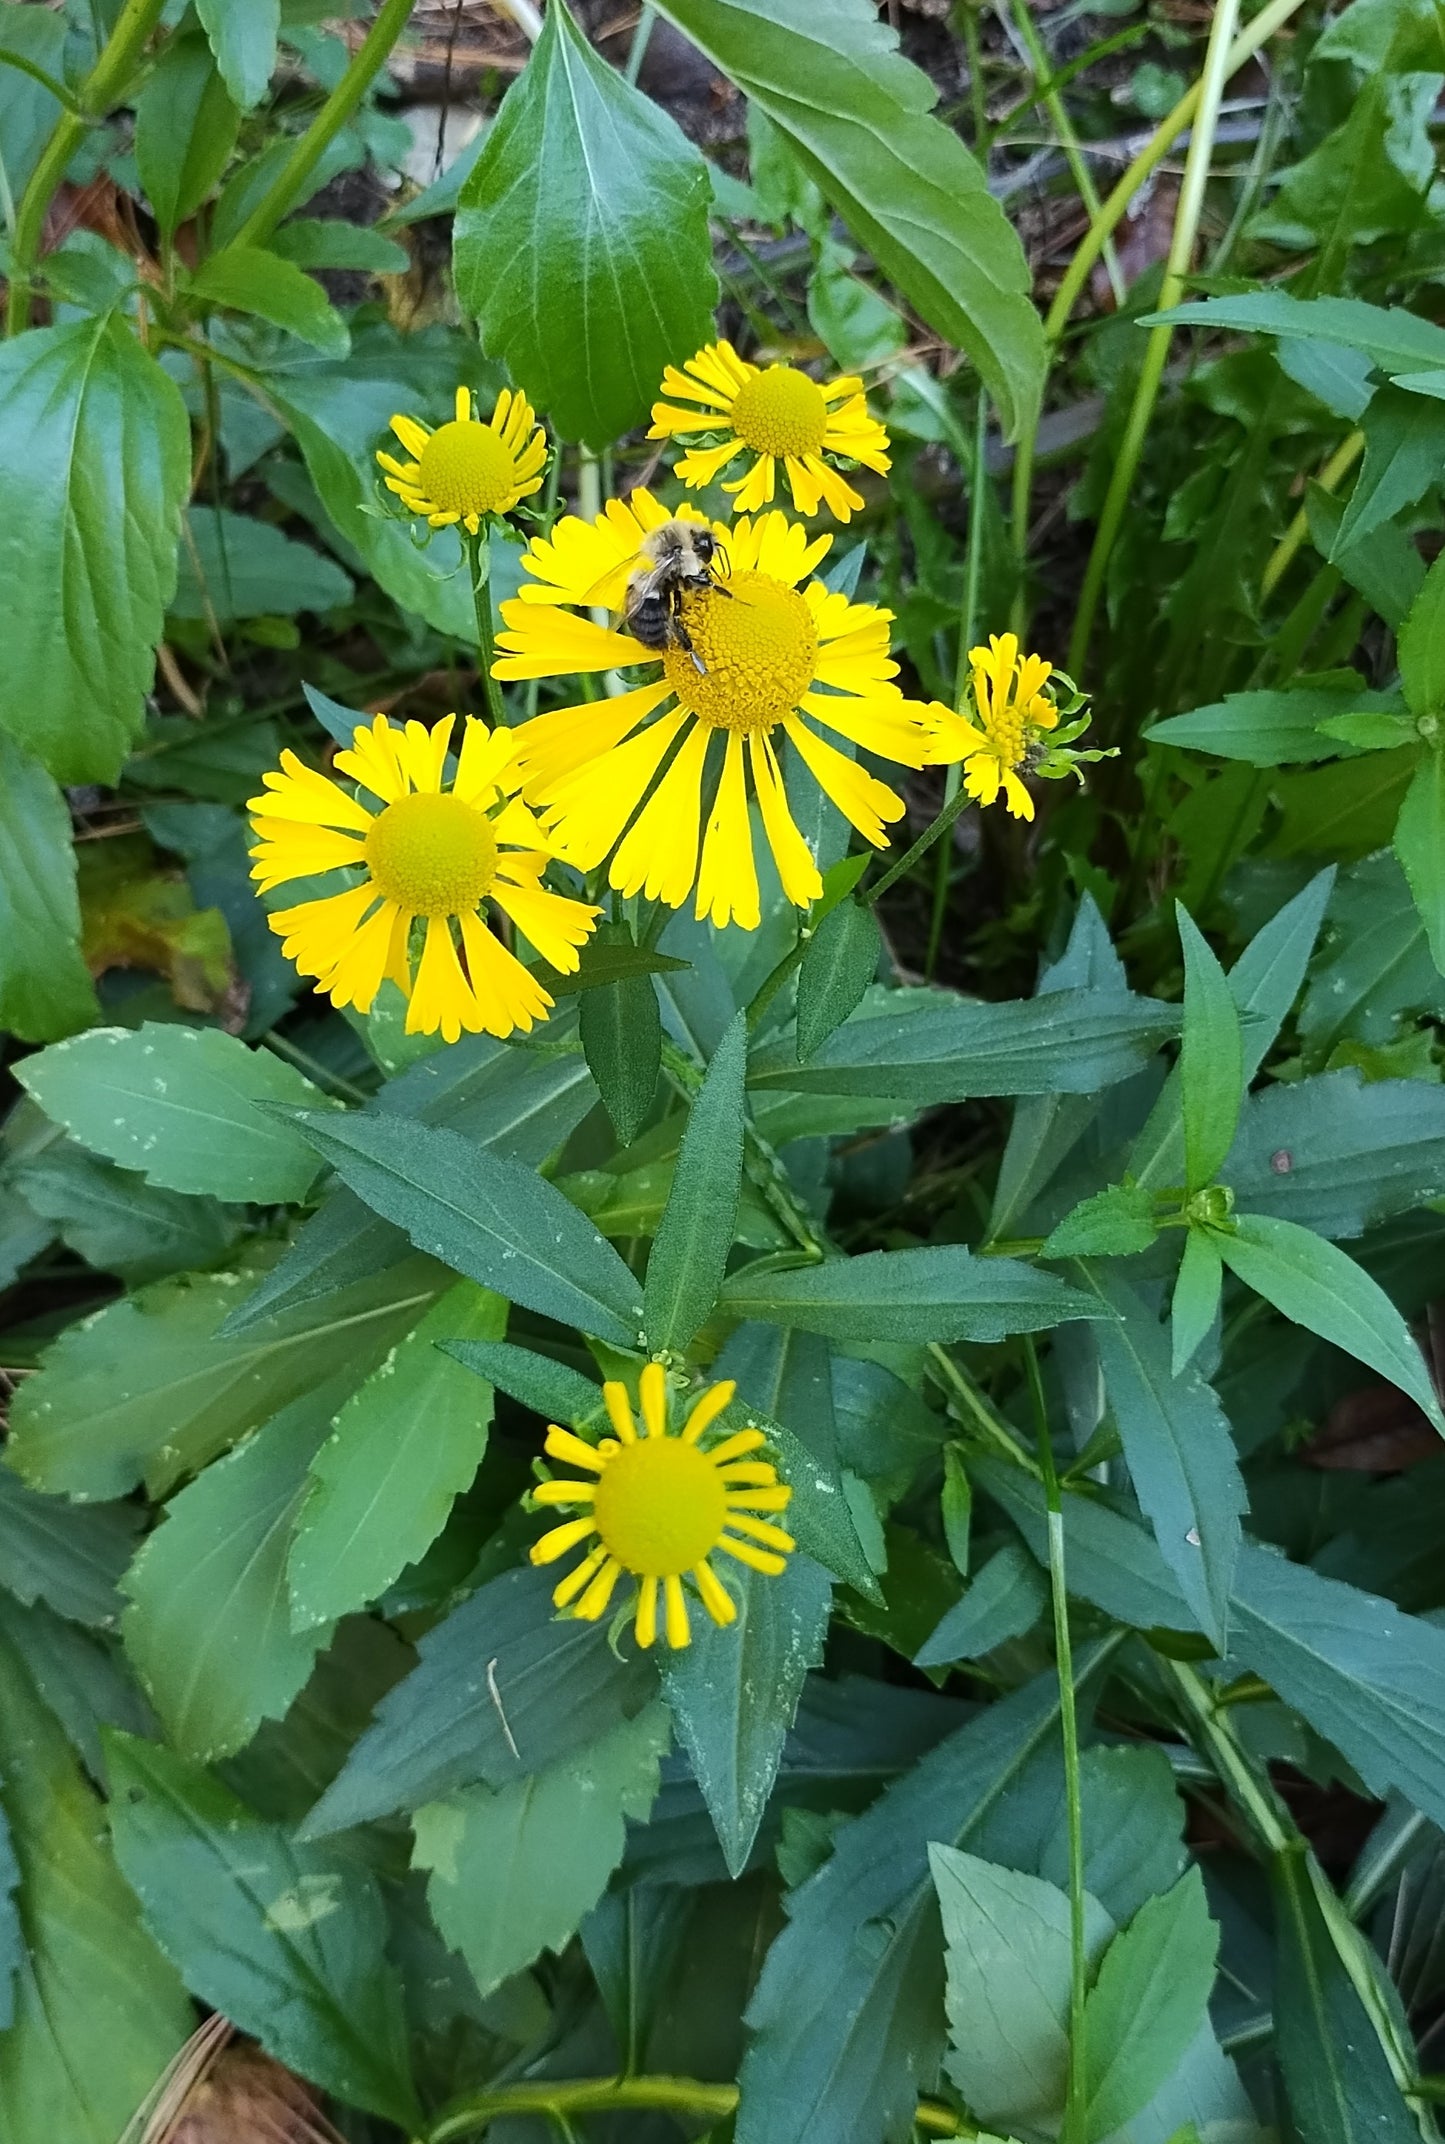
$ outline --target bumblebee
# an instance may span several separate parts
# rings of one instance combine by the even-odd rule
[[[628,630],[647,650],[660,654],[675,646],[687,651],[700,675],[707,672],[691,641],[681,610],[686,595],[710,588],[722,596],[731,593],[717,578],[719,568],[726,569],[725,549],[709,528],[698,522],[673,517],[647,533],[629,571],[620,612]],[[588,596],[597,596],[615,578],[616,568]]]

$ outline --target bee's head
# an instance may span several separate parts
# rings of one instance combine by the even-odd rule
[[[716,539],[710,530],[700,527],[692,537],[692,546],[700,562],[704,565],[710,565],[719,547]]]

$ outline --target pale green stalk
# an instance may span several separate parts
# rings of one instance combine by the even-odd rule
[[[962,713],[969,685],[968,653],[979,629],[978,611],[982,566],[983,494],[985,468],[988,398],[980,391],[977,406],[970,483],[969,523],[965,565],[964,595],[960,611],[954,694],[955,711]],[[929,978],[933,974],[946,908],[950,869],[950,849],[946,845],[938,853],[925,973]],[[945,809],[956,800],[962,779],[962,762],[955,762],[946,767],[943,805]]]
[[[722,2121],[736,2110],[739,2095],[736,2084],[707,2082],[689,2077],[644,2075],[627,2077],[511,2082],[470,2096],[442,2115],[416,2144],[447,2144],[479,2133],[491,2123],[509,2115],[529,2115],[559,2121],[576,2115],[650,2109]],[[976,2138],[980,2132],[938,2100],[922,2100],[916,2111],[916,2126],[929,2136]]]
[[[29,324],[31,296],[30,279],[39,254],[46,213],[78,145],[91,124],[104,116],[127,86],[162,15],[165,0],[126,0],[108,41],[79,92],[62,113],[34,169],[15,214],[7,312],[7,334],[21,333]]]
[[[1230,49],[1240,10],[1240,0],[1217,0],[1200,85],[1200,96],[1175,217],[1171,244],[1157,310],[1166,312],[1180,303],[1194,252],[1209,174],[1223,93],[1230,71]],[[1090,554],[1065,666],[1076,676],[1082,669],[1108,565],[1122,522],[1162,380],[1173,331],[1166,322],[1151,330],[1125,431]]]
[[[1099,218],[1101,206],[1094,180],[1060,91],[1051,80],[1053,69],[1035,25],[1028,0],[1008,0],[1013,19],[1028,52],[1034,74],[1036,93],[1053,125],[1078,192],[1093,222]],[[1111,239],[1104,240],[1103,256],[1116,308],[1122,308],[1125,297],[1123,281]]]

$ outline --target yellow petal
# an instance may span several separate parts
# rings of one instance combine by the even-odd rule
[[[559,1425],[553,1424],[548,1427],[544,1448],[549,1455],[600,1474],[607,1462],[596,1448]]]
[[[608,1557],[605,1545],[600,1544],[558,1584],[552,1594],[553,1603],[559,1609],[565,1607],[585,1588]],[[533,1562],[539,1560],[533,1555]]]
[[[390,422],[391,428],[406,452],[414,458],[420,457],[431,435],[430,428],[410,416],[398,414],[392,416]]]
[[[697,868],[703,767],[711,733],[704,724],[695,721],[684,742],[618,848],[609,873],[610,884],[629,898],[641,891],[650,900],[660,900],[673,907],[680,907],[692,889]]]
[[[263,777],[265,793],[248,801],[247,811],[268,818],[369,832],[373,816],[329,778],[304,765],[289,748],[280,754],[280,771],[268,771]]]
[[[718,927],[734,921],[747,930],[760,927],[760,904],[744,775],[742,737],[736,732],[728,732],[723,769],[704,841],[697,886],[695,913],[699,920],[706,916]]]
[[[636,1643],[644,1650],[652,1647],[656,1641],[659,1582],[656,1577],[644,1577],[640,1583],[635,1625]]]
[[[598,1620],[605,1611],[620,1575],[621,1566],[614,1560],[608,1560],[600,1569],[577,1604],[576,1615],[585,1620]]]
[[[775,461],[771,455],[759,455],[746,475],[738,481],[725,485],[724,489],[735,496],[735,511],[739,513],[755,513],[772,502],[775,485]]]
[[[473,1032],[476,1008],[473,993],[461,968],[446,917],[433,916],[428,919],[424,944],[405,1026],[407,1034],[441,1033],[446,1042],[455,1042],[465,1028]]]
[[[787,716],[783,726],[822,789],[864,837],[877,847],[887,846],[885,823],[903,817],[904,803],[891,790],[809,730],[798,716]]]
[[[463,914],[459,919],[473,994],[473,1016],[467,1023],[471,1029],[503,1037],[519,1029],[525,1032],[545,1016],[554,1001],[525,966],[497,939],[477,914]]]
[[[922,704],[893,695],[872,697],[850,696],[805,692],[799,706],[817,720],[871,752],[912,768],[928,764],[932,743]]]
[[[724,1379],[710,1386],[702,1393],[689,1411],[680,1441],[689,1445],[697,1445],[712,1423],[727,1407],[735,1396],[736,1384],[734,1380]]]
[[[760,517],[756,530],[756,569],[795,587],[812,573],[832,546],[833,538],[829,533],[809,538],[806,530],[779,509]]]
[[[523,601],[509,601],[500,606],[507,628],[497,636],[501,654],[493,666],[492,676],[503,681],[599,672],[638,664],[652,659],[635,639],[564,610],[529,608]]]
[[[554,1561],[572,1547],[597,1532],[593,1518],[584,1516],[571,1520],[551,1529],[532,1545],[529,1558],[533,1564],[538,1565]]]
[[[249,852],[254,860],[251,874],[263,893],[292,879],[314,875],[334,868],[363,864],[366,854],[364,845],[355,836],[331,829],[257,818],[252,825],[260,840]]]
[[[519,778],[507,779],[515,746],[514,733],[501,725],[493,734],[484,721],[468,716],[466,720],[452,793],[465,803],[488,804],[518,785]]]
[[[369,725],[361,725],[354,731],[350,747],[337,753],[334,764],[339,771],[370,791],[384,804],[396,801],[408,794],[409,785],[399,751],[400,735],[381,714]]]
[[[786,1559],[781,1555],[770,1552],[743,1540],[730,1538],[727,1534],[722,1534],[715,1547],[748,1566],[766,1575],[780,1575],[786,1568]]]
[[[670,696],[671,688],[665,679],[604,701],[585,702],[535,717],[514,734],[516,741],[515,769],[525,783],[529,804],[550,793],[560,781],[599,757],[611,753],[649,713]]]
[[[320,976],[330,971],[343,953],[366,913],[380,896],[370,883],[335,894],[311,900],[285,910],[273,911],[268,918],[270,929],[283,940],[283,951],[304,976]]]
[[[387,970],[394,925],[400,912],[398,903],[386,901],[355,931],[329,977],[329,989],[333,1002],[339,1007],[354,1005],[359,1014],[369,1012]]]
[[[436,793],[441,789],[446,757],[456,716],[448,714],[429,729],[419,721],[409,720],[406,724],[399,747],[400,756],[415,789],[423,793]]]
[[[714,446],[691,450],[677,460],[676,473],[682,482],[692,487],[702,487],[712,482],[717,476],[745,447],[742,441],[734,439]]]
[[[671,743],[690,716],[680,707],[666,714],[601,759],[591,761],[537,799],[545,805],[549,837],[558,854],[585,872],[596,868],[614,846],[641,801]]]
[[[808,907],[821,896],[823,888],[815,860],[793,819],[771,740],[764,731],[754,731],[749,740],[752,771],[763,826],[786,897],[798,908]]]
[[[593,931],[600,909],[573,900],[541,887],[519,887],[498,878],[491,889],[491,898],[507,913],[544,961],[561,973],[574,973],[580,964],[579,950]]]
[[[713,1571],[710,1565],[705,1559],[693,1568],[692,1575],[705,1608],[716,1624],[725,1627],[737,1619],[736,1605]]]
[[[648,1437],[656,1439],[665,1436],[667,1424],[666,1383],[665,1373],[660,1363],[650,1361],[642,1369],[639,1380],[639,1392],[642,1415]]]
[[[589,1504],[595,1500],[597,1483],[583,1483],[561,1480],[542,1482],[531,1491],[533,1503],[544,1507]]]
[[[684,1590],[679,1576],[668,1574],[664,1580],[666,1642],[675,1650],[685,1648],[690,1642],[690,1623]]]
[[[707,1454],[714,1466],[721,1466],[730,1460],[763,1447],[767,1441],[765,1435],[755,1427],[748,1427],[733,1434]]]
[[[608,1416],[621,1444],[629,1445],[637,1442],[637,1431],[625,1386],[620,1381],[610,1380],[603,1384],[603,1398]]]

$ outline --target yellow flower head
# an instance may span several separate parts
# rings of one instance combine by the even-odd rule
[[[549,1564],[584,1541],[594,1544],[554,1590],[554,1604],[590,1621],[602,1617],[623,1571],[637,1579],[636,1640],[644,1649],[655,1643],[661,1591],[667,1643],[677,1649],[691,1642],[684,1576],[690,1576],[705,1609],[719,1626],[735,1620],[737,1608],[707,1560],[716,1549],[769,1576],[781,1573],[794,1539],[759,1514],[784,1512],[792,1494],[771,1464],[754,1456],[767,1441],[757,1428],[748,1427],[705,1450],[701,1440],[736,1394],[733,1381],[715,1383],[693,1404],[679,1433],[669,1432],[666,1378],[660,1364],[650,1363],[640,1374],[640,1395],[644,1434],[640,1438],[625,1387],[612,1381],[603,1386],[603,1398],[615,1433],[594,1446],[556,1425],[549,1427],[544,1448],[553,1457],[581,1467],[596,1479],[545,1481],[532,1494],[538,1505],[582,1507],[583,1514],[550,1530],[530,1550],[533,1564]]]
[[[1052,666],[1037,655],[1021,655],[1017,636],[1009,632],[969,651],[975,721],[936,703],[930,709],[935,725],[932,761],[938,764],[964,763],[965,792],[984,806],[994,802],[1002,789],[1010,815],[1031,821],[1035,804],[1017,770],[1030,765],[1044,735],[1059,724],[1059,710],[1045,689],[1053,673]]]
[[[438,528],[460,523],[474,536],[485,516],[507,514],[541,488],[547,453],[545,437],[525,396],[503,389],[489,423],[478,420],[470,389],[457,388],[455,419],[433,430],[411,415],[393,415],[390,426],[411,460],[403,462],[380,450],[375,458],[386,473],[385,484],[411,512]]]
[[[337,1005],[368,1011],[385,976],[410,996],[406,1030],[456,1040],[463,1030],[501,1035],[533,1026],[554,1001],[487,926],[486,902],[494,901],[554,969],[574,972],[598,911],[542,887],[549,847],[533,814],[515,795],[521,781],[512,763],[512,733],[468,717],[451,787],[444,780],[454,717],[449,715],[429,730],[416,720],[397,728],[379,714],[335,759],[335,768],[378,801],[378,810],[285,750],[279,771],[265,774],[266,793],[249,801],[256,843],[252,874],[263,893],[294,879],[345,867],[365,873],[360,883],[269,916],[287,955]],[[413,973],[411,927],[425,921],[424,943]]]
[[[930,743],[922,705],[905,700],[894,683],[886,610],[856,603],[808,578],[831,544],[777,512],[712,526],[721,548],[721,585],[684,596],[683,614],[692,652],[672,646],[661,657],[661,675],[614,698],[567,707],[529,721],[518,735],[518,763],[557,853],[583,871],[593,871],[611,852],[610,885],[679,907],[696,886],[696,915],[756,929],[761,913],[749,811],[749,780],[785,893],[800,908],[820,897],[821,875],[788,809],[778,755],[780,730],[818,784],[866,839],[880,848],[905,807],[894,792],[818,734],[818,725],[905,766],[923,765]],[[503,604],[496,678],[515,679],[595,672],[660,660],[632,637],[577,613],[596,603],[620,608],[645,534],[672,517],[647,491],[638,489],[589,522],[569,515],[528,548],[520,596]],[[705,780],[716,784],[704,834],[701,805]]]
[[[745,477],[725,485],[740,512],[754,512],[773,501],[776,463],[783,461],[796,510],[808,517],[816,514],[822,501],[843,524],[865,503],[824,457],[834,454],[885,475],[890,467],[887,432],[868,412],[861,379],[848,375],[821,386],[799,369],[780,363],[762,369],[741,358],[726,340],[701,350],[680,369],[667,367],[661,392],[698,406],[679,409],[663,399],[653,406],[650,438],[726,433],[721,443],[692,448],[677,463],[677,474],[690,488],[707,485],[741,452],[757,456]]]

